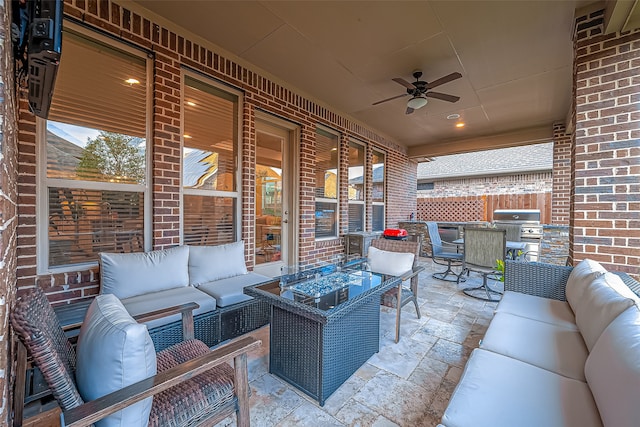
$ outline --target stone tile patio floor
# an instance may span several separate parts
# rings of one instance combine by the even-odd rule
[[[269,328],[265,327],[251,334],[263,341],[261,349],[249,356],[249,377],[251,389],[251,425],[259,427],[373,426],[378,427],[407,426],[436,426],[461,375],[464,365],[472,350],[477,347],[487,328],[497,303],[489,303],[466,296],[460,291],[464,287],[481,283],[480,278],[472,275],[464,285],[432,279],[432,273],[444,270],[442,266],[433,264],[430,259],[420,258],[426,270],[419,275],[419,304],[422,316],[419,320],[411,303],[403,308],[400,343],[395,344],[395,310],[381,306],[381,330],[380,351],[372,357],[343,384],[321,407],[301,392],[268,372]],[[217,427],[235,426],[235,420],[230,418],[219,423]],[[492,282],[492,287],[500,287],[501,283]]]

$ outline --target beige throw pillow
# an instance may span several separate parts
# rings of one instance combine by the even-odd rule
[[[586,285],[599,276],[605,273],[606,269],[602,265],[595,261],[586,258],[573,268],[567,281],[566,290],[566,299],[575,312],[574,305],[580,305],[583,297]]]
[[[591,351],[602,332],[617,316],[630,306],[634,305],[637,299],[633,293],[622,281],[619,276],[608,272],[595,279],[585,286],[584,294],[580,300],[580,305],[573,307],[575,313],[577,326],[581,333],[589,351]]]

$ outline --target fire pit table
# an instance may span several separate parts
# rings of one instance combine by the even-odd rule
[[[269,371],[318,401],[321,407],[331,394],[379,349],[380,298],[382,293],[401,283],[399,277],[386,277],[353,267],[340,269],[333,264],[303,272],[282,276],[271,281],[245,288],[245,294],[267,301],[271,306]]]

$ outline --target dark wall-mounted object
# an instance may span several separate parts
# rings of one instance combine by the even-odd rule
[[[14,43],[14,52],[17,60],[22,63],[22,72],[26,75],[28,83],[28,100],[31,111],[37,116],[44,118],[48,117],[56,77],[62,50],[62,36],[63,0],[13,0],[12,4],[13,12],[12,36]]]

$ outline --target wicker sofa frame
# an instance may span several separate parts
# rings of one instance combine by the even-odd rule
[[[215,310],[194,316],[195,338],[202,341],[210,347],[215,346],[225,341],[244,335],[269,323],[269,305],[263,301],[257,299],[253,299],[229,306],[216,308]],[[169,324],[150,329],[149,332],[154,343],[156,351],[160,351],[183,340],[182,321],[177,321]]]
[[[554,299],[562,301],[566,301],[565,290],[566,284],[573,267],[569,266],[564,266],[535,262],[530,263],[506,260],[505,267],[504,281],[505,291],[512,291],[541,297]],[[618,275],[627,286],[636,294],[640,296],[640,283],[624,272],[613,272]]]
[[[534,262],[505,260],[504,291],[548,299],[539,301],[535,298],[516,297],[509,300],[503,298],[500,304],[507,302],[506,307],[497,306],[497,311],[478,349],[474,349],[465,365],[463,373],[442,416],[440,427],[451,426],[576,425],[611,425],[612,415],[622,408],[623,412],[616,420],[622,420],[619,425],[637,425],[637,411],[631,411],[632,403],[621,406],[609,406],[612,399],[633,402],[625,398],[637,390],[637,352],[616,360],[607,360],[613,353],[622,354],[633,346],[637,332],[633,330],[629,335],[620,335],[620,328],[605,339],[595,360],[602,365],[619,362],[624,366],[613,372],[610,383],[603,382],[602,378],[611,374],[606,371],[592,383],[588,382],[587,365],[592,350],[583,345],[585,355],[579,355],[578,342],[585,336],[576,322],[574,331],[564,325],[571,323],[556,301],[566,301],[565,289],[573,267]],[[625,272],[611,272],[618,275],[631,291],[640,296],[640,284]],[[628,382],[634,386],[616,394],[621,376],[631,375]],[[505,410],[498,414],[488,408],[492,402],[504,401]],[[586,272],[587,279],[575,279],[587,288],[596,275]],[[527,352],[537,345],[546,355],[541,358],[540,353],[529,358]],[[514,320],[520,316],[517,310],[531,303],[531,311],[522,314],[522,322]],[[613,394],[611,399],[602,399],[602,392]],[[521,353],[515,348],[528,341]],[[584,379],[578,379],[576,372],[584,371]],[[594,385],[598,387],[599,399],[593,392]],[[568,302],[566,310],[574,311]],[[602,286],[609,286],[606,277]],[[637,310],[631,310],[633,315],[637,315]]]

